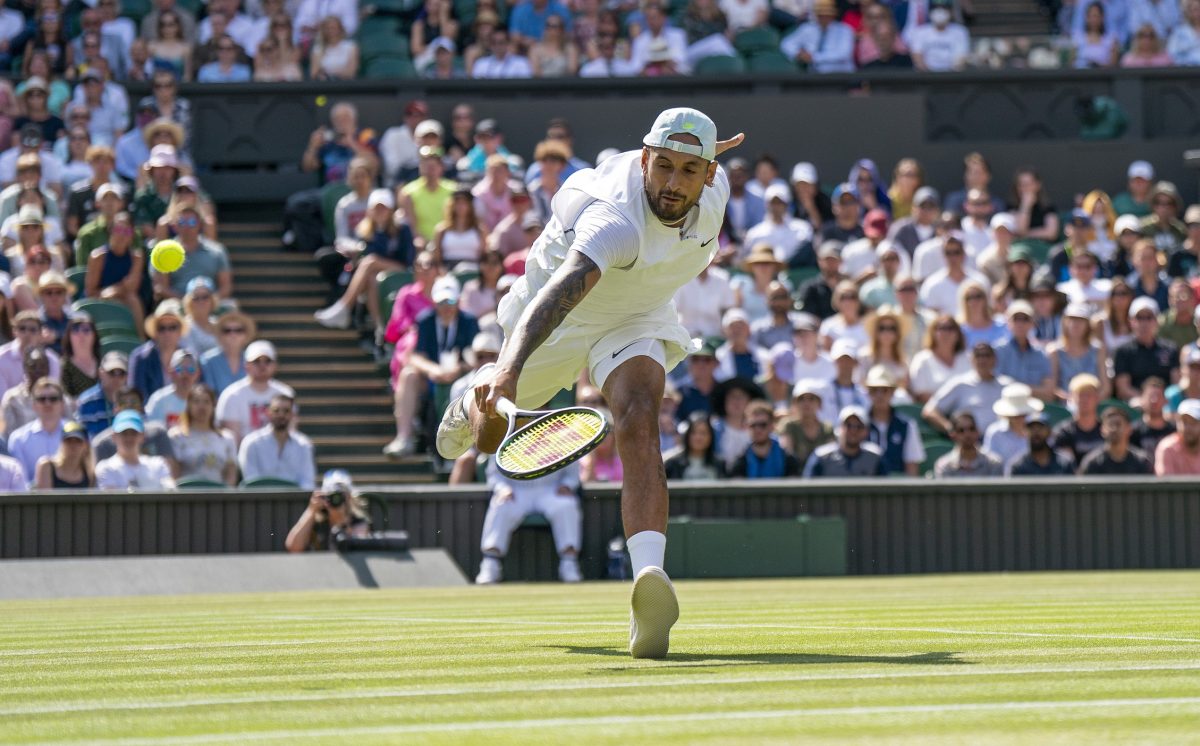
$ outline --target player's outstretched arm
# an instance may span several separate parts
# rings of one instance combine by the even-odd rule
[[[550,335],[599,280],[601,271],[594,261],[579,251],[569,251],[565,260],[525,310],[515,327],[510,338],[505,342],[491,385],[478,387],[475,391],[477,407],[489,416],[494,416],[496,403],[501,396],[515,402],[517,380],[528,358]]]

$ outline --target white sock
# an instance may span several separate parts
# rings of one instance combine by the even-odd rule
[[[631,560],[632,572],[635,579],[645,567],[663,567],[665,554],[666,537],[663,533],[652,531],[642,531],[628,538],[626,544]]]

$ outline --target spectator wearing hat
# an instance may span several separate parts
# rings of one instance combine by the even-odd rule
[[[169,428],[175,426],[186,407],[190,391],[200,380],[200,368],[195,354],[187,349],[177,349],[173,355],[167,372],[168,384],[154,392],[147,401],[145,415],[146,419],[163,423]]]
[[[136,389],[143,399],[166,384],[165,372],[170,366],[170,361],[176,350],[181,348],[182,339],[186,333],[186,319],[181,305],[177,300],[171,299],[160,304],[155,311],[145,322],[145,329],[149,340],[133,350],[130,356],[129,385]]]
[[[0,155],[0,182],[9,188],[16,182],[24,187],[37,186],[44,191],[53,194],[56,200],[62,195],[63,188],[62,179],[63,165],[60,159],[49,150],[45,140],[40,129],[35,124],[26,124],[20,130],[16,145],[3,151]],[[24,173],[20,173],[20,166],[25,166]],[[37,167],[35,172],[32,167],[36,161]],[[57,201],[55,211],[57,215]]]
[[[1150,195],[1156,176],[1154,166],[1145,160],[1138,160],[1131,163],[1127,170],[1127,189],[1114,197],[1113,202],[1114,210],[1120,215],[1130,214],[1140,218],[1151,215]]]
[[[823,402],[822,420],[828,422],[834,422],[844,407],[851,406],[867,408],[870,404],[870,399],[865,389],[859,382],[861,378],[858,373],[859,347],[850,339],[838,339],[834,343],[829,356],[834,362],[834,377],[827,382],[826,391],[822,398]]]
[[[457,45],[453,40],[444,36],[440,36],[433,39],[427,47],[427,51],[432,54],[432,59],[421,70],[422,78],[429,80],[450,80],[463,79],[467,77],[465,69],[457,63]]]
[[[989,281],[994,287],[1007,277],[1016,222],[1012,213],[1003,212],[993,215],[989,225],[992,241],[989,245],[977,254],[975,259],[977,268]],[[1027,251],[1025,255],[1028,261]]]
[[[217,347],[219,334],[215,312],[219,302],[213,282],[206,276],[197,276],[188,282],[183,302],[188,330],[181,343],[183,347],[193,352],[197,356]]]
[[[934,237],[939,214],[940,196],[935,188],[928,186],[922,186],[914,192],[912,215],[896,220],[889,229],[887,238],[904,249],[910,257],[914,256],[917,246]]]
[[[42,323],[37,312],[33,310],[19,311],[13,318],[14,339],[0,347],[0,393],[21,383],[25,376],[24,371],[25,355],[29,349],[43,347],[44,337]],[[59,356],[52,351],[46,350],[50,365],[49,377],[57,379],[62,375]]]
[[[252,318],[237,309],[232,309],[222,314],[217,321],[217,347],[200,354],[199,360],[202,372],[202,379],[218,396],[230,385],[246,376],[246,369],[244,353],[247,346],[256,336],[256,325]]]
[[[174,219],[177,239],[184,249],[186,256],[184,263],[173,272],[162,272],[151,266],[151,274],[156,296],[160,298],[176,299],[181,298],[186,294],[189,281],[197,277],[205,277],[215,285],[217,295],[224,299],[232,298],[232,272],[227,252],[224,246],[201,235],[201,216],[199,210],[193,207],[183,207]]]
[[[1012,382],[1010,378],[996,375],[996,356],[993,347],[985,342],[980,342],[972,348],[972,371],[949,378],[927,401],[922,411],[922,416],[935,427],[945,432],[950,432],[954,426],[950,418],[954,412],[964,411],[972,415],[972,423],[983,432],[997,419],[991,405],[1001,397],[1004,387]]]
[[[1171,342],[1181,349],[1195,343],[1197,338],[1197,330],[1194,320],[1197,303],[1195,291],[1185,280],[1177,278],[1169,282],[1168,301],[1169,307],[1160,320],[1160,328],[1158,336]]]
[[[90,171],[89,177],[69,185],[70,189],[64,217],[64,225],[68,239],[73,240],[84,225],[91,221],[99,214],[98,199],[98,190],[105,185],[119,186],[113,172],[115,164],[115,158],[113,148],[102,145],[91,145],[87,149],[84,159]]]
[[[993,304],[998,310],[1006,310],[1009,304],[1016,300],[1024,300],[1032,303],[1034,279],[1034,261],[1031,253],[1026,245],[1022,244],[1012,247],[1008,252],[1007,265],[1003,276],[998,283],[993,286],[991,293]]]
[[[455,183],[444,178],[443,152],[441,148],[425,146],[420,149],[419,178],[403,186],[399,192],[399,202],[405,218],[413,233],[416,246],[423,249],[427,242],[432,242],[438,225],[442,220],[447,206],[456,190]]]
[[[727,272],[718,266],[714,257],[714,261],[704,268],[697,277],[685,284],[675,293],[674,300],[681,324],[695,337],[705,338],[719,335],[721,331],[721,317],[726,310],[738,304]]]
[[[765,392],[750,379],[735,377],[719,382],[714,389],[711,399],[713,410],[713,424],[717,451],[728,470],[751,443],[749,429],[746,425],[747,408],[752,401],[765,399]]]
[[[277,354],[273,344],[264,340],[258,340],[249,344],[245,350],[246,376],[231,384],[219,395],[216,411],[216,418],[222,428],[230,430],[239,442],[251,432],[265,426],[268,422],[268,409],[273,398],[278,395],[294,398],[294,392],[290,387],[274,378],[277,367]]]
[[[363,137],[358,125],[358,110],[353,104],[344,101],[333,105],[330,110],[330,127],[320,126],[311,134],[301,162],[302,171],[319,173],[322,185],[345,179],[348,163],[357,156],[374,155],[369,138]]]
[[[1159,476],[1188,475],[1200,475],[1200,400],[1190,398],[1180,402],[1177,411],[1178,428],[1176,432],[1168,435],[1159,442],[1154,452],[1154,473]]]
[[[1006,477],[1058,476],[1075,475],[1074,461],[1060,452],[1054,451],[1050,446],[1050,421],[1045,413],[1041,411],[1030,412],[1023,422],[1027,436],[1027,445],[1022,451],[1005,464],[1004,473]]]
[[[815,231],[825,223],[834,219],[830,197],[821,191],[817,168],[811,162],[800,162],[794,166],[791,175],[791,184],[793,196],[792,205],[796,217],[809,223]]]
[[[28,124],[33,124],[40,130],[41,140],[53,142],[65,132],[65,123],[49,109],[48,104],[50,88],[45,78],[38,76],[33,76],[26,79],[18,92],[23,106],[24,113],[13,121],[13,130],[20,131]]]
[[[787,187],[781,184],[773,184],[765,190],[766,213],[762,221],[747,230],[742,245],[756,248],[765,244],[772,249],[776,258],[785,264],[810,265],[814,262],[810,256],[804,257],[799,255],[811,250],[813,231],[811,224],[799,218],[793,217],[789,214],[790,193]]]
[[[758,243],[750,251],[742,264],[750,275],[739,275],[729,282],[734,295],[735,306],[745,311],[749,319],[754,321],[770,315],[767,298],[769,288],[777,279],[784,266],[771,246],[766,243]]]
[[[912,419],[898,415],[893,406],[893,400],[900,382],[886,365],[873,365],[869,369],[864,380],[870,401],[868,410],[869,440],[881,449],[885,473],[905,473],[911,476],[918,476],[920,466],[926,457],[918,426]]]
[[[154,235],[158,220],[165,215],[174,191],[174,185],[180,173],[179,162],[176,149],[170,145],[154,145],[142,169],[149,177],[135,193],[130,204],[130,211],[133,215],[138,229],[145,236]]]
[[[722,327],[726,341],[716,349],[717,370],[714,377],[719,381],[737,377],[755,380],[766,371],[768,363],[768,351],[752,342],[750,320],[749,316],[742,308],[731,308],[722,317]]]
[[[882,453],[879,447],[868,440],[869,426],[869,416],[865,408],[856,405],[843,407],[837,417],[836,441],[818,446],[810,455],[803,472],[804,477],[829,478],[866,477],[881,476],[886,473]]]
[[[872,210],[883,209],[886,219],[891,217],[891,200],[888,195],[886,186],[874,161],[867,158],[863,158],[856,161],[852,166],[847,177],[847,183],[853,185],[854,190],[860,201],[864,213],[868,213]]]
[[[366,500],[354,487],[350,474],[341,468],[324,473],[321,489],[312,493],[305,511],[289,532],[284,547],[290,552],[301,552],[307,549],[319,550],[335,548],[340,537],[365,537],[369,535],[370,524],[369,507]]]
[[[53,378],[41,377],[31,387],[34,413],[33,419],[11,431],[8,440],[8,453],[21,464],[27,484],[34,480],[37,461],[44,456],[54,455],[59,448],[63,435],[65,404],[65,396],[61,384]]]
[[[1152,298],[1142,297],[1134,300],[1130,307],[1130,314],[1134,335],[1133,339],[1116,349],[1113,358],[1115,396],[1138,407],[1140,388],[1146,379],[1153,376],[1175,384],[1179,378],[1179,358],[1178,349],[1173,343],[1158,338],[1159,322],[1159,306]]]
[[[934,478],[979,477],[988,477],[999,476],[1003,474],[1004,465],[997,456],[980,447],[980,429],[974,416],[968,410],[962,410],[953,414],[949,433],[955,447],[936,461],[933,471]]]
[[[1100,428],[1104,444],[1088,453],[1080,462],[1078,472],[1082,476],[1101,475],[1131,475],[1154,474],[1154,467],[1151,457],[1130,443],[1131,433],[1130,415],[1123,406],[1109,406],[1102,412]]]
[[[571,157],[571,152],[568,146],[560,140],[543,140],[536,148],[534,158],[540,168],[537,174],[537,181],[528,182],[530,196],[536,211],[543,221],[548,221],[551,215],[551,201],[562,185],[563,174]]]
[[[461,172],[468,172],[472,174],[479,174],[485,170],[487,158],[498,153],[506,158],[513,158],[513,153],[504,146],[504,135],[495,119],[488,118],[478,122],[475,126],[472,146],[465,156],[457,162],[457,169]]]
[[[48,223],[40,206],[40,195],[34,190],[23,190],[20,199],[22,203],[18,213],[4,222],[13,228],[16,235],[15,240],[6,238],[2,243],[7,244],[12,241],[6,253],[14,271],[25,270],[26,279],[32,280],[51,268],[61,270],[68,258],[66,246],[62,241],[62,232],[57,220]],[[31,275],[21,261],[36,249],[51,255],[52,264]],[[17,298],[19,307],[31,307],[34,300],[33,287],[29,286],[24,298]]]
[[[70,319],[62,339],[63,360],[61,381],[68,396],[77,397],[97,383],[101,356],[99,335],[91,316],[85,312],[75,311],[70,314]]]
[[[39,347],[32,347],[26,351],[24,358],[24,379],[17,385],[4,392],[0,405],[3,415],[4,435],[7,437],[20,427],[34,420],[37,416],[33,393],[36,383],[47,376],[49,371],[49,362],[46,351]]]
[[[730,477],[752,479],[773,479],[798,476],[801,470],[801,465],[792,454],[785,450],[774,436],[775,418],[771,405],[764,401],[754,401],[749,404],[746,411],[747,426],[750,434],[750,444],[734,463],[730,472]]]
[[[1044,408],[1042,401],[1034,397],[1030,387],[1022,383],[1013,383],[1004,387],[1000,399],[993,404],[993,411],[1000,419],[990,425],[984,434],[983,443],[984,450],[998,457],[1002,464],[1007,464],[1018,458],[1027,451],[1028,445],[1027,418],[1034,413],[1041,412]]]
[[[779,420],[776,425],[776,433],[779,437],[781,445],[801,464],[807,464],[809,457],[818,447],[835,440],[834,431],[830,424],[822,419],[823,402],[822,397],[826,395],[828,388],[827,378],[803,378],[798,380],[792,390],[788,414]]]
[[[1179,219],[1184,207],[1182,199],[1175,185],[1168,181],[1158,181],[1150,192],[1151,213],[1142,218],[1140,226],[1143,237],[1151,240],[1158,251],[1168,256],[1179,250],[1188,237],[1187,226]]]
[[[394,458],[411,455],[416,447],[413,429],[419,406],[431,384],[451,384],[470,369],[464,354],[479,331],[477,320],[459,309],[460,287],[453,277],[447,276],[436,281],[430,294],[435,308],[422,312],[416,319],[416,342],[398,378],[395,391],[396,438],[384,448],[384,454]]]
[[[730,185],[730,196],[726,206],[726,221],[730,228],[731,238],[735,243],[743,244],[746,231],[762,221],[766,211],[765,203],[761,195],[754,194],[747,188],[751,178],[750,167],[744,158],[733,157],[726,163],[726,170]]]
[[[1100,380],[1092,374],[1082,373],[1071,379],[1069,386],[1069,406],[1073,417],[1060,423],[1054,427],[1050,443],[1054,449],[1068,458],[1075,464],[1079,464],[1083,457],[1102,444],[1102,440],[1098,410],[1102,395]]]
[[[1168,258],[1167,275],[1176,278],[1182,277],[1190,281],[1200,274],[1200,204],[1195,204],[1188,207],[1185,213],[1183,221],[1187,230],[1187,236],[1179,250],[1170,254]]]
[[[1069,397],[1068,391],[1070,383],[1077,375],[1085,373],[1097,377],[1102,394],[1109,390],[1109,384],[1106,359],[1102,346],[1094,337],[1090,322],[1090,309],[1086,304],[1072,303],[1067,306],[1062,319],[1062,330],[1059,339],[1049,344],[1045,351],[1050,363],[1051,373],[1055,388],[1055,399],[1066,401]]]
[[[927,279],[939,270],[944,269],[946,265],[943,253],[946,240],[953,235],[961,236],[961,218],[957,213],[943,212],[938,217],[934,227],[934,236],[918,244],[913,254],[912,263],[912,274],[920,281]],[[974,257],[967,253],[965,265],[969,268],[973,267]]]
[[[889,220],[887,212],[881,208],[875,208],[867,212],[863,222],[864,237],[848,243],[842,253],[842,272],[855,281],[861,282],[874,276],[880,268],[879,248],[886,240]],[[896,271],[909,269],[906,262],[897,266]],[[901,257],[897,253],[897,261]]]
[[[977,189],[970,189],[967,194],[967,198],[964,204],[965,214],[960,223],[964,244],[968,254],[972,257],[972,261],[992,243],[993,239],[990,223],[993,212],[990,198],[986,191]]]
[[[39,279],[37,294],[39,306],[39,316],[43,324],[44,339],[48,348],[60,355],[62,354],[62,340],[70,320],[68,304],[76,288],[59,272],[51,270],[44,273]]]
[[[128,360],[121,352],[111,351],[100,360],[97,383],[80,394],[76,405],[78,421],[84,426],[90,436],[95,436],[107,429],[111,424],[111,418],[115,412],[118,394],[125,386],[128,375]]]
[[[813,7],[813,20],[803,24],[783,39],[779,47],[787,57],[818,73],[841,73],[854,71],[854,32],[852,28],[838,20],[837,8],[834,0],[815,0]]]
[[[768,314],[751,321],[751,343],[764,350],[770,351],[778,345],[783,345],[789,349],[792,345],[793,325],[791,316],[793,301],[788,289],[782,282],[774,281],[767,287],[767,295]]]
[[[494,28],[488,41],[489,54],[476,60],[471,69],[471,77],[475,79],[516,79],[532,77],[533,71],[528,59],[515,51],[517,45],[510,39],[508,31],[503,28]]]
[[[216,427],[215,412],[217,396],[211,388],[203,384],[195,384],[188,393],[185,406],[179,414],[177,424],[169,429],[168,434],[179,468],[180,477],[198,478],[233,486],[237,483],[238,468],[237,449],[232,433]]]
[[[687,380],[677,387],[680,398],[675,414],[677,422],[681,423],[697,412],[710,413],[712,406],[712,401],[718,381],[715,376],[717,361],[714,348],[706,342],[687,357]]]
[[[943,267],[927,277],[921,285],[920,298],[923,305],[940,313],[952,314],[958,309],[960,290],[970,279],[980,285],[986,298],[986,291],[989,285],[985,276],[967,266],[967,257],[965,240],[961,232],[951,232],[942,239],[942,255],[945,263]]]
[[[386,184],[391,185],[406,183],[418,174],[420,140],[422,135],[436,133],[442,135],[442,127],[437,121],[429,118],[428,104],[423,99],[412,99],[404,105],[402,123],[387,128],[379,140],[378,148],[380,157],[383,163],[383,176]]]
[[[96,484],[87,432],[81,424],[69,419],[63,426],[62,437],[58,450],[52,455],[44,456],[39,459],[35,468],[35,476],[32,487],[38,490],[63,489],[72,490],[82,490],[94,488]]]
[[[899,246],[886,238],[875,247],[875,254],[878,267],[875,276],[863,283],[859,291],[860,300],[869,309],[874,310],[886,305],[894,305],[898,303],[896,287],[897,282],[907,278],[914,289],[913,301],[916,301],[915,283],[911,282],[907,256]]]
[[[831,207],[835,220],[822,223],[813,240],[814,244],[819,246],[827,241],[838,241],[845,245],[865,236],[860,224],[861,212],[861,204],[854,185],[848,182],[839,185],[833,190]]]
[[[21,274],[13,279],[6,295],[11,297],[13,307],[19,311],[33,310],[40,311],[39,299],[36,292],[42,276],[52,271],[53,259],[45,247],[39,243],[34,243],[24,249],[23,256],[17,249],[12,252],[12,259],[21,258]]]
[[[117,453],[98,462],[96,466],[96,485],[100,489],[139,491],[173,490],[175,485],[170,466],[166,459],[160,456],[143,454],[141,450],[145,441],[145,424],[140,413],[133,410],[126,410],[115,415],[112,430]]]
[[[1128,276],[1134,269],[1130,261],[1135,243],[1141,239],[1140,226],[1140,220],[1132,215],[1123,215],[1114,220],[1113,234],[1115,241],[1115,248],[1110,259],[1102,263],[1103,275],[1115,278]]]
[[[1008,325],[1008,337],[994,345],[997,374],[1030,387],[1034,396],[1045,401],[1053,400],[1055,395],[1055,381],[1050,361],[1044,352],[1033,345],[1031,341],[1034,311],[1031,304],[1025,301],[1016,301],[1009,306],[1007,313]]]

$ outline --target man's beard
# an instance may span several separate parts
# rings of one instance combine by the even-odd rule
[[[653,214],[661,221],[665,223],[674,223],[683,219],[699,200],[688,200],[686,196],[678,193],[661,190],[657,192],[652,192],[648,179],[644,179],[644,188],[649,206]],[[683,201],[675,205],[664,203],[660,201],[664,195],[678,198]]]

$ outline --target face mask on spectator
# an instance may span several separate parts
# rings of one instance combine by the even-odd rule
[[[948,24],[952,15],[949,10],[944,8],[936,8],[930,11],[930,19],[935,26],[942,27]]]

